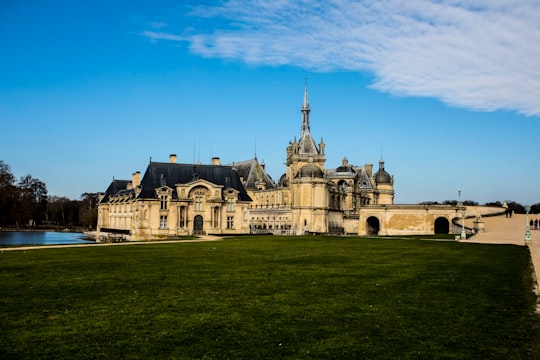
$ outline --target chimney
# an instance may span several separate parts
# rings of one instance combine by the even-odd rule
[[[140,171],[138,171],[132,174],[132,187],[135,188],[139,186],[140,186]]]
[[[220,166],[221,164],[220,158],[218,157],[213,157],[212,160],[212,165],[216,166]]]
[[[169,157],[169,162],[173,164],[175,164],[177,160],[177,158],[176,154],[170,154]]]
[[[373,164],[365,164],[365,169],[369,177],[372,177]]]

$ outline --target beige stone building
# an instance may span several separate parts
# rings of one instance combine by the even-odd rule
[[[345,157],[337,168],[326,168],[325,145],[323,141],[316,143],[310,130],[310,109],[307,87],[303,99],[300,137],[290,142],[286,148],[286,171],[276,182],[266,173],[265,165],[256,158],[223,166],[218,158],[213,158],[210,165],[176,163],[176,155],[171,155],[168,162],[151,162],[143,176],[137,171],[130,180],[114,180],[100,199],[98,210],[98,233],[125,237],[129,239],[157,239],[200,234],[234,234],[265,233],[299,235],[305,234],[383,235],[431,234],[453,232],[452,222],[462,216],[465,208],[453,206],[394,205],[394,178],[385,169],[385,162],[380,159],[377,171],[373,174],[373,165],[368,163],[363,166],[351,165]]]

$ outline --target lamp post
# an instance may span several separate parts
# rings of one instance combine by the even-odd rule
[[[461,189],[458,189],[458,203],[457,205],[462,207],[462,227],[460,237],[462,240],[466,239],[466,235],[464,223],[465,223],[465,208],[462,203],[461,200]]]
[[[527,203],[524,207],[524,208],[526,212],[526,220],[525,235],[524,240],[526,245],[530,244],[531,238],[530,228],[529,224],[528,215],[531,209],[531,206],[528,204]]]

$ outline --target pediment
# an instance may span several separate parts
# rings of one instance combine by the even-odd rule
[[[190,190],[198,186],[202,186],[208,188],[209,190],[213,188],[223,188],[223,186],[222,185],[218,185],[203,179],[198,179],[191,182],[183,184],[176,184],[175,186],[179,188],[184,188]]]
[[[171,194],[174,190],[174,189],[168,186],[161,186],[155,189],[155,190],[158,195],[161,194]]]

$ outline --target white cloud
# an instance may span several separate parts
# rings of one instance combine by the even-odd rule
[[[157,29],[161,29],[167,27],[167,23],[161,22],[152,22],[149,24],[152,28]]]
[[[140,34],[148,38],[152,41],[162,40],[179,41],[184,41],[188,40],[186,38],[179,35],[172,34],[163,32],[145,31],[144,31]]]
[[[270,65],[290,64],[316,71],[344,70],[373,72],[375,76],[374,88],[398,95],[436,97],[450,105],[479,110],[507,109],[528,115],[540,116],[540,23],[540,2],[531,0],[437,0],[385,0],[358,1],[346,0],[309,0],[299,1],[229,0],[214,6],[194,8],[188,15],[203,22],[205,26],[189,28],[188,35],[178,35],[148,31],[143,34],[153,40],[189,41],[192,52],[202,56],[235,59],[251,64]]]

